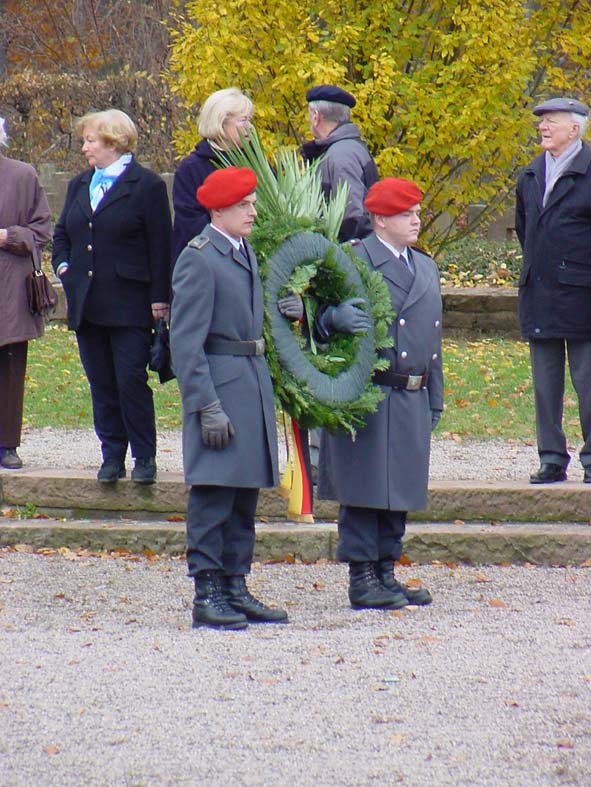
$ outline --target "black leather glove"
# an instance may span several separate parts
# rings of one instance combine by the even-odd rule
[[[292,292],[277,301],[277,305],[280,313],[289,320],[298,321],[302,319],[304,310],[303,301],[300,296]]]
[[[235,431],[228,417],[224,411],[219,400],[218,399],[201,409],[200,414],[202,440],[207,447],[218,450],[226,448],[229,442],[230,437],[234,436]]]
[[[368,314],[357,306],[365,303],[364,299],[360,298],[352,298],[343,302],[337,306],[332,306],[327,309],[326,320],[332,331],[353,334],[358,334],[366,332],[370,326],[370,319]]]
[[[438,409],[431,409],[431,427],[432,431],[434,430],[438,423],[440,419],[442,411]]]

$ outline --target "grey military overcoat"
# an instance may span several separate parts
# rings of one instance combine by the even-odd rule
[[[377,412],[367,416],[365,428],[358,429],[355,442],[343,431],[332,435],[323,429],[319,467],[318,493],[320,498],[336,499],[343,505],[405,511],[423,508],[427,501],[432,409],[443,410],[443,380],[441,355],[442,309],[438,268],[431,257],[413,249],[414,274],[385,247],[373,233],[355,246],[355,252],[375,270],[381,273],[388,287],[396,318],[390,329],[395,346],[380,352],[390,360],[391,371],[402,374],[430,374],[426,387],[412,391],[381,386],[387,398],[379,404]]]
[[[170,336],[173,364],[183,401],[183,458],[186,483],[193,485],[212,485],[255,488],[275,486],[279,481],[274,396],[265,356],[212,355],[205,352],[204,346],[208,337],[243,341],[261,338],[263,322],[263,295],[255,254],[249,245],[250,266],[223,235],[209,225],[180,255],[174,269]],[[236,431],[227,448],[222,450],[208,449],[202,442],[199,411],[218,398]]]

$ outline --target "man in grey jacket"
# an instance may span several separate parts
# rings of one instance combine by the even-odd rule
[[[263,324],[263,294],[255,253],[245,238],[249,235],[256,215],[256,174],[248,168],[231,167],[211,173],[197,191],[198,201],[210,211],[211,223],[186,247],[177,260],[172,278],[174,297],[170,329],[172,358],[183,402],[183,459],[186,484],[190,485],[187,518],[187,558],[189,575],[194,578],[193,628],[244,629],[248,622],[284,623],[288,620],[285,611],[264,605],[249,592],[245,580],[251,566],[255,537],[255,517],[259,488],[278,484],[278,464],[274,398],[270,375],[264,355]]]
[[[314,139],[304,144],[301,149],[304,160],[313,161],[320,158],[319,165],[324,193],[327,197],[335,193],[340,182],[345,182],[349,189],[348,201],[338,239],[343,242],[356,238],[362,238],[371,232],[371,224],[363,203],[369,187],[378,180],[377,166],[362,139],[358,126],[350,121],[350,113],[356,102],[354,96],[339,87],[328,85],[321,85],[310,89],[305,95],[308,103],[310,127]]]
[[[303,158],[310,162],[320,159],[319,168],[324,193],[327,198],[335,194],[340,182],[348,185],[348,200],[338,238],[340,242],[363,238],[371,232],[371,223],[364,205],[364,200],[371,185],[378,180],[377,167],[361,136],[358,126],[350,121],[351,109],[357,104],[354,96],[341,88],[331,85],[321,85],[309,89],[306,94],[308,105],[310,128],[314,139],[304,144],[301,149]],[[310,457],[313,479],[317,471],[320,436],[320,430],[314,429],[309,432]]]

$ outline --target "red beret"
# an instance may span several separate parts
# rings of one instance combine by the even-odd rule
[[[398,214],[421,202],[423,194],[415,183],[407,179],[388,177],[373,184],[368,191],[364,204],[369,213],[385,216],[389,216]]]
[[[248,168],[240,168],[231,166],[227,168],[217,170],[207,176],[203,183],[196,191],[196,197],[200,204],[209,210],[229,207],[239,202],[246,196],[250,194],[256,189],[257,181],[255,172]]]

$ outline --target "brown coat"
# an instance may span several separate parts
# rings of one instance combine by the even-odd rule
[[[39,182],[35,169],[27,163],[7,158],[0,154],[0,228],[8,231],[7,243],[0,248],[0,346],[16,343],[39,337],[43,334],[43,320],[30,314],[26,298],[25,280],[32,267],[32,252],[34,241],[41,245],[48,242],[51,237],[51,215],[45,194]]]

